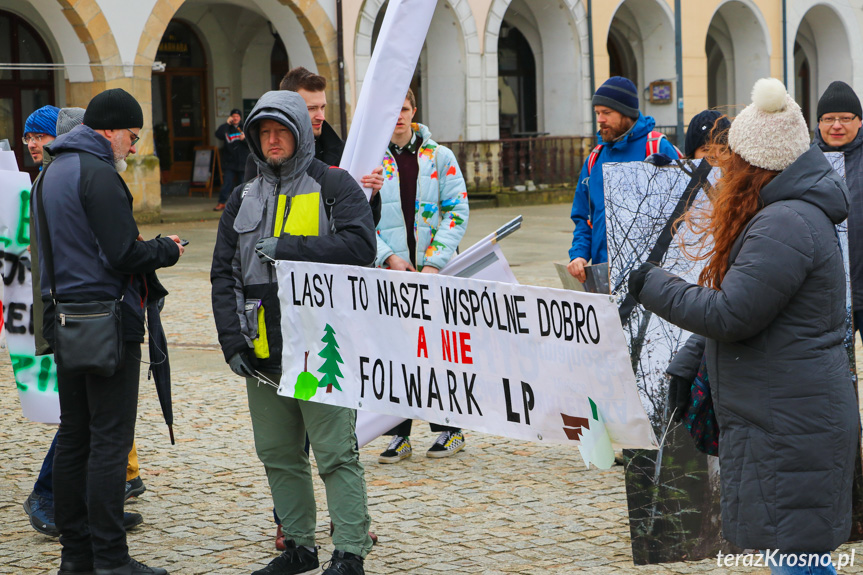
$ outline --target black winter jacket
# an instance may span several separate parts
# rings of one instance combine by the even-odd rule
[[[754,216],[737,239],[730,254],[730,267],[719,290],[694,285],[657,267],[649,271],[639,297],[644,307],[669,321],[704,338],[712,396],[720,431],[721,503],[723,537],[744,549],[776,549],[783,552],[828,552],[847,541],[851,527],[851,499],[853,472],[860,422],[848,356],[843,344],[846,333],[846,277],[835,228],[848,213],[848,190],[818,147],[813,147],[760,191],[764,207]],[[692,341],[695,356],[700,341]]]
[[[276,253],[277,259],[353,265],[369,265],[375,258],[376,242],[371,210],[360,187],[347,172],[327,165],[314,159],[314,139],[306,105],[300,95],[288,91],[273,91],[266,94],[258,101],[246,124],[247,141],[258,166],[259,176],[234,190],[220,220],[211,272],[213,310],[220,342],[226,361],[238,352],[255,349],[254,342],[260,330],[253,315],[246,315],[246,303],[253,309],[263,307],[267,357],[257,357],[257,368],[265,372],[278,373],[281,369],[282,341],[277,278],[271,264],[260,261],[254,249],[258,239],[275,236],[276,222],[289,222],[291,206],[298,197],[320,193],[327,172],[336,169],[334,203],[329,219],[320,196],[318,200],[318,235],[292,235],[280,232]],[[294,135],[297,147],[294,156],[276,170],[266,163],[260,148],[259,125],[263,119],[273,119],[288,127]],[[278,205],[284,205],[285,211],[277,214]]]
[[[51,239],[57,300],[62,301],[85,301],[123,297],[122,315],[125,340],[142,342],[144,333],[144,309],[147,298],[146,274],[175,264],[179,258],[179,249],[172,239],[164,238],[137,242],[138,230],[132,211],[133,199],[123,179],[115,168],[112,149],[108,139],[81,124],[51,143],[49,152],[55,158],[41,173],[43,201],[48,232]],[[47,247],[41,240],[38,244],[42,299],[44,303],[43,330],[46,340],[53,345],[53,329],[54,317],[45,252]],[[34,207],[33,232],[39,237],[38,204],[35,197],[31,200]]]
[[[845,160],[845,181],[849,191],[850,204],[847,224],[848,228],[850,275],[853,305],[854,311],[863,311],[863,130],[858,131],[857,137],[851,142],[839,148],[828,146],[824,141],[819,130],[816,130],[815,141],[823,152],[842,152]]]
[[[244,140],[239,139],[242,133],[239,127],[234,126],[226,122],[220,126],[215,133],[216,138],[223,142],[221,154],[223,170],[242,171],[245,169],[247,159],[249,155],[249,149]]]

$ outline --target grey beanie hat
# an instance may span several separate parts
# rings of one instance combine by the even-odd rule
[[[85,111],[83,108],[73,107],[68,108],[61,108],[58,114],[56,129],[57,137],[68,132],[78,125],[82,124]]]

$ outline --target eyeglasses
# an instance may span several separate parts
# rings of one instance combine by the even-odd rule
[[[822,117],[819,122],[826,125],[834,125],[837,120],[840,124],[845,125],[850,124],[857,116],[855,115],[851,115],[853,116],[833,117],[832,116]]]
[[[132,135],[132,139],[131,144],[133,146],[140,140],[140,136],[136,134],[129,129],[125,129]]]
[[[49,137],[48,135],[39,133],[40,134],[32,134],[28,137],[26,135],[22,137],[22,142],[26,147],[32,141],[37,143],[41,143],[43,139]]]

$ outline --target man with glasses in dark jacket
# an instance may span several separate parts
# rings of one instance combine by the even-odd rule
[[[175,264],[184,251],[176,235],[141,242],[132,211],[133,198],[120,173],[125,170],[127,155],[134,153],[143,123],[143,112],[137,101],[122,89],[110,89],[95,96],[86,109],[82,124],[56,139],[49,147],[54,160],[43,172],[41,198],[36,200],[36,233],[40,234],[39,253],[42,301],[46,304],[43,319],[44,337],[54,347],[54,301],[69,302],[121,299],[122,335],[125,342],[123,363],[109,376],[68,371],[57,364],[60,414],[54,469],[55,519],[62,547],[59,575],[89,574],[104,575],[165,575],[168,571],[140,564],[129,556],[123,520],[123,508],[127,459],[134,437],[147,290],[145,274]],[[57,289],[51,294],[51,274]],[[39,222],[44,218],[45,230]]]
[[[841,81],[834,81],[828,87],[817,104],[818,128],[815,135],[815,141],[823,152],[842,152],[845,158],[845,180],[850,193],[850,203],[847,223],[848,227],[850,275],[853,307],[853,318],[855,329],[860,332],[863,321],[863,133],[861,129],[863,112],[859,98],[849,85]]]

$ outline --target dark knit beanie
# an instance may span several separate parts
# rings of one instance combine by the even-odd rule
[[[33,112],[27,119],[25,123],[24,130],[25,134],[30,133],[34,134],[39,133],[51,136],[57,136],[56,127],[59,108],[49,105],[40,108]]]
[[[141,106],[132,95],[120,88],[105,90],[94,97],[87,106],[83,120],[83,124],[93,129],[103,129],[110,130],[143,127],[143,114]]]
[[[851,87],[847,84],[841,81],[835,81],[830,84],[821,97],[818,102],[817,109],[817,118],[820,119],[824,114],[831,113],[852,113],[859,117],[863,117],[863,110],[859,98]]]
[[[614,76],[605,81],[596,91],[592,99],[593,106],[605,106],[619,112],[625,116],[632,118],[638,118],[639,114],[639,105],[637,89],[633,83],[629,79],[618,76]]]
[[[719,112],[714,110],[705,110],[692,118],[686,133],[685,140],[685,154],[688,158],[692,158],[696,150],[706,144],[710,143],[715,126],[717,129],[716,135],[719,136],[719,143],[724,143],[723,138],[727,139],[727,132],[731,125],[731,122]]]

